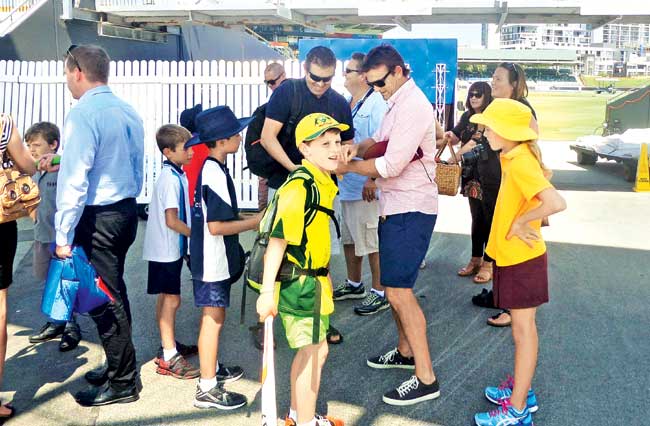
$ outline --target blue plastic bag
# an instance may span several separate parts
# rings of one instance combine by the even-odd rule
[[[74,307],[74,312],[85,313],[90,311],[113,300],[110,292],[96,272],[94,267],[90,263],[81,247],[74,247],[72,260],[79,284]]]
[[[81,247],[73,247],[71,258],[62,259],[56,258],[51,259],[41,305],[42,312],[53,320],[58,321],[69,321],[74,313],[85,313],[113,300],[109,291],[90,263]]]
[[[74,273],[74,268],[72,259],[65,259],[51,258],[41,305],[42,312],[53,320],[58,321],[68,321],[72,318],[73,310],[79,284]]]

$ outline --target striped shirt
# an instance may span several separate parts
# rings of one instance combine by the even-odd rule
[[[2,168],[5,169],[13,167],[13,162],[9,159],[8,152],[8,144],[10,140],[13,129],[13,122],[10,116],[0,113],[0,159],[2,164]]]

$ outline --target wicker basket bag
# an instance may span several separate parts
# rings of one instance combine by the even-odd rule
[[[436,166],[436,172],[435,181],[438,187],[438,193],[443,195],[454,196],[457,194],[460,186],[461,178],[461,167],[454,151],[449,142],[448,142],[438,150],[435,156]],[[452,156],[455,161],[455,164],[448,164],[440,159],[445,147],[449,147]]]

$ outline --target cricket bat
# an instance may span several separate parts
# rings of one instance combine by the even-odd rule
[[[275,383],[274,360],[273,317],[270,316],[265,319],[264,326],[264,346],[262,372],[261,383],[262,381],[261,398],[261,426],[277,426],[277,417],[276,394]]]

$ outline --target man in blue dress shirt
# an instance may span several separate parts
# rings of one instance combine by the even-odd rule
[[[56,241],[56,256],[70,257],[72,244],[82,246],[91,262],[110,290],[116,300],[91,312],[106,354],[107,366],[106,371],[86,373],[86,377],[93,386],[74,395],[77,402],[85,407],[138,400],[136,360],[131,333],[131,315],[126,286],[123,277],[126,254],[136,236],[137,227],[136,198],[141,191],[143,179],[144,132],[142,119],[131,106],[114,95],[108,86],[109,57],[102,48],[90,45],[72,46],[67,53],[64,67],[68,88],[74,98],[79,100],[66,117],[64,128],[62,159],[58,177],[57,210],[55,217]]]

